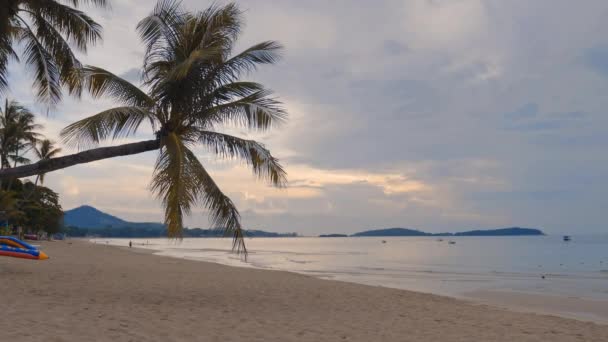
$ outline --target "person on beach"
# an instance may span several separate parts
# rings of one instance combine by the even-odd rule
[[[129,248],[133,247],[132,246],[132,241],[129,241]]]

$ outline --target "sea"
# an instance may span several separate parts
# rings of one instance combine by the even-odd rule
[[[249,253],[246,261],[241,257],[231,252],[231,238],[186,238],[180,241],[165,239],[93,239],[92,242],[123,246],[127,246],[131,240],[134,247],[149,249],[159,255],[218,263],[232,266],[295,272],[323,278],[458,297],[465,297],[480,291],[506,291],[557,296],[561,297],[608,301],[608,235],[599,236],[573,236],[571,241],[565,243],[561,236],[489,237],[357,237],[335,238],[302,237],[290,238],[247,238],[246,243]]]

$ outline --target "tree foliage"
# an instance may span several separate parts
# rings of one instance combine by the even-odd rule
[[[0,169],[8,168],[20,164],[26,164],[31,161],[23,155],[24,150],[30,149],[34,147],[42,136],[37,131],[41,129],[41,125],[35,123],[35,116],[28,109],[17,102],[6,99],[4,107],[0,109]]]
[[[142,89],[105,69],[89,66],[80,69],[78,80],[83,80],[81,86],[97,98],[113,98],[120,105],[69,125],[61,132],[65,143],[78,148],[89,148],[105,140],[133,136],[144,123],[155,131],[160,147],[150,187],[162,202],[165,209],[165,222],[169,237],[182,237],[184,216],[191,212],[193,205],[201,204],[208,209],[213,226],[222,228],[234,238],[234,249],[246,252],[239,212],[230,198],[224,194],[195,154],[194,149],[198,144],[220,158],[243,160],[251,167],[255,175],[279,187],[286,183],[286,172],[265,146],[258,142],[222,133],[221,128],[232,126],[263,132],[284,121],[287,115],[280,102],[272,96],[272,92],[261,84],[241,79],[263,64],[274,64],[280,57],[281,44],[271,41],[256,44],[238,53],[232,52],[242,28],[242,13],[235,4],[214,5],[203,11],[195,13],[184,12],[177,1],[159,1],[150,15],[139,22],[137,28],[146,49],[142,69]]]
[[[81,67],[81,63],[75,55],[73,48],[81,52],[86,52],[88,47],[101,39],[101,26],[78,8],[88,4],[103,8],[109,5],[109,0],[69,0],[65,1],[51,0],[3,0],[0,9],[0,95],[8,88],[8,65],[10,60],[23,61],[34,71],[34,85],[39,99],[51,105],[58,103],[62,96],[61,86],[66,85],[71,93],[79,94],[78,81],[73,71]]]
[[[52,234],[57,233],[62,229],[63,223],[63,211],[59,201],[59,195],[47,187],[38,186],[29,181],[23,182],[16,179],[10,191],[5,185],[0,190],[0,210],[2,218],[0,220],[4,221],[6,220],[14,227],[18,226],[23,228],[25,232],[30,232],[35,233],[42,231]]]

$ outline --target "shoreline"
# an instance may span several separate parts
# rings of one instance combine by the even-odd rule
[[[66,342],[87,340],[106,341],[348,341],[446,341],[469,340],[496,341],[605,341],[608,336],[608,326],[553,316],[523,313],[436,295],[316,278],[291,272],[232,267],[213,263],[158,256],[142,250],[71,240],[67,242],[40,242],[41,248],[52,258],[42,263],[0,257],[0,272],[6,280],[0,298],[5,305],[0,327],[6,340],[31,342],[46,339]]]
[[[608,325],[608,301],[602,299],[563,295],[547,294],[531,291],[521,291],[505,289],[481,289],[459,293],[441,293],[401,287],[394,285],[381,285],[371,282],[357,281],[352,278],[335,275],[320,275],[292,270],[276,269],[257,266],[251,263],[241,264],[227,263],[217,260],[189,257],[183,257],[167,254],[163,254],[164,250],[137,244],[133,244],[133,248],[117,245],[107,244],[110,246],[136,252],[150,253],[158,256],[198,262],[203,262],[238,268],[248,268],[260,270],[280,271],[307,276],[317,279],[343,282],[381,288],[394,289],[444,297],[454,299],[461,300],[473,305],[487,305],[516,312],[549,315],[606,325]],[[104,238],[95,243],[89,239],[82,239],[84,242],[103,245]]]

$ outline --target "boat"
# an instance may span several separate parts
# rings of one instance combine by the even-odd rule
[[[568,235],[564,235],[563,237],[563,241],[571,241],[571,237]]]
[[[454,241],[450,241],[447,243],[452,244],[456,244],[456,242]]]

